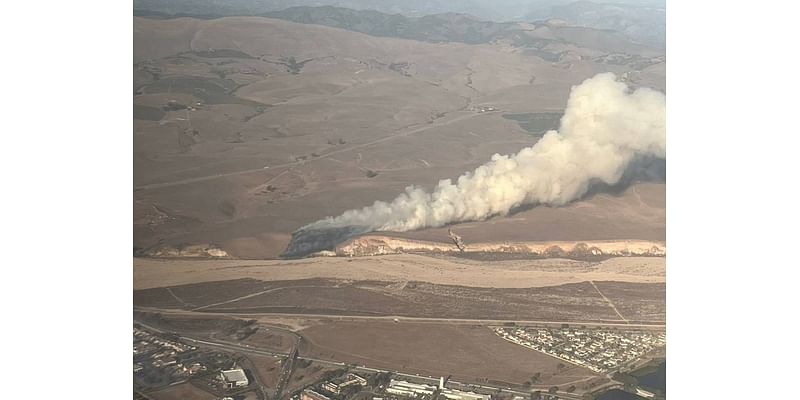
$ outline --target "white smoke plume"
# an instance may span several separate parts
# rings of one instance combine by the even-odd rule
[[[437,227],[456,222],[481,220],[498,215],[505,215],[511,210],[522,205],[543,205],[560,206],[577,199],[586,194],[593,182],[600,181],[610,185],[618,183],[628,165],[639,156],[666,158],[666,100],[664,94],[647,88],[641,88],[631,92],[625,83],[618,82],[613,73],[601,73],[573,87],[558,131],[548,131],[536,144],[513,155],[494,155],[489,162],[461,176],[454,182],[450,179],[441,180],[431,193],[411,185],[391,202],[376,201],[372,206],[347,211],[336,217],[329,217],[305,226],[300,230],[358,227],[360,231],[406,231],[429,227]]]

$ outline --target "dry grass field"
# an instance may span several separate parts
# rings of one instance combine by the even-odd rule
[[[172,386],[158,391],[148,393],[148,396],[156,400],[183,400],[187,399],[200,400],[217,400],[216,396],[200,389],[189,383]]]
[[[289,353],[296,342],[297,337],[289,332],[279,329],[267,326],[260,326],[258,331],[257,331],[240,342],[251,345],[261,349],[266,349],[282,353]]]
[[[617,44],[572,27],[533,27],[523,35],[559,35],[545,53],[501,40],[483,44],[437,43],[373,36],[329,27],[258,17],[148,19],[134,16],[133,142],[134,146],[133,243],[134,320],[165,331],[287,354],[299,342],[301,356],[436,377],[452,375],[455,381],[519,388],[535,374],[542,376],[537,385],[579,386],[602,376],[500,338],[482,320],[664,324],[666,264],[665,257],[628,257],[604,259],[486,259],[440,254],[400,254],[380,256],[279,259],[297,228],[325,217],[393,198],[411,184],[430,189],[442,179],[455,178],[488,161],[494,153],[509,154],[536,143],[564,110],[571,87],[601,72],[615,72],[635,87],[643,85],[665,90],[664,51]],[[447,244],[449,227],[469,244],[518,242],[665,241],[665,183],[658,177],[595,193],[563,207],[523,207],[506,216],[405,233],[375,233],[397,238]],[[250,370],[266,388],[275,389],[281,359],[245,353]],[[302,388],[332,369],[332,365],[300,359],[284,392]],[[149,394],[156,400],[216,398],[192,385],[181,384]]]
[[[666,321],[666,309],[665,305],[666,297],[666,283],[648,284],[639,284],[633,283],[623,284],[619,282],[598,281],[594,282],[597,287],[615,306],[622,316],[628,319],[653,320]]]
[[[342,368],[306,360],[298,360],[297,365],[292,374],[287,385],[286,392],[292,392],[300,389],[320,380],[328,372],[337,370],[341,372]]]
[[[315,278],[306,280],[261,282],[249,279],[205,283],[164,288],[145,289],[134,292],[134,304],[139,307],[162,309],[180,309],[207,313],[246,314],[282,313],[294,314],[364,316],[396,316],[430,318],[525,320],[574,321],[664,322],[665,317],[665,292],[663,283],[631,283],[606,281],[571,283],[555,286],[524,288],[493,288],[432,284],[424,282],[347,281]],[[165,292],[182,295],[194,300],[187,306],[171,302]],[[218,297],[201,302],[197,301],[197,293],[220,293]],[[233,326],[226,328],[230,333],[242,330],[245,326]],[[198,318],[199,328],[206,322]],[[250,290],[232,290],[233,286]],[[617,311],[610,305],[619,306]]]
[[[573,366],[563,369],[558,368],[560,360],[503,340],[486,327],[399,323],[377,321],[373,322],[333,322],[314,326],[300,331],[304,338],[301,353],[305,355],[380,368],[433,377],[453,375],[453,380],[509,386],[521,385],[537,372],[542,373],[542,383],[560,385],[596,376],[591,370]]]
[[[165,331],[228,341],[234,341],[254,346],[261,349],[282,353],[289,353],[298,339],[296,335],[289,331],[275,327],[259,325],[256,320],[247,318],[238,318],[215,315],[206,315],[195,313],[181,313],[134,312],[135,320]]]
[[[275,389],[277,385],[280,375],[282,358],[277,358],[273,357],[256,355],[251,354],[246,356],[247,360],[251,363],[260,382],[268,388]]]
[[[214,243],[233,258],[274,259],[285,249],[292,231],[312,221],[378,200],[389,200],[410,184],[430,187],[441,179],[456,177],[488,160],[495,153],[512,153],[539,140],[518,123],[502,116],[509,113],[556,112],[563,110],[570,87],[601,71],[628,72],[636,66],[592,61],[607,50],[571,46],[569,51],[585,56],[566,63],[550,62],[522,49],[503,44],[430,43],[366,35],[332,28],[257,17],[234,17],[206,20],[183,18],[161,20],[134,17],[134,249],[139,255]],[[618,195],[600,195],[561,209],[537,208],[484,222],[457,225],[468,241],[514,240],[664,239],[664,184],[645,184]],[[663,70],[655,66],[636,72],[637,79],[663,89]],[[442,240],[441,229],[407,234],[424,239]],[[480,106],[495,106],[500,111],[481,113],[473,110]]]

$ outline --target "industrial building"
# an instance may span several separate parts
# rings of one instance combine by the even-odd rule
[[[389,386],[386,388],[386,392],[400,396],[415,397],[418,395],[429,395],[433,394],[437,387],[423,384],[417,384],[405,381],[392,379]]]
[[[335,394],[340,394],[343,389],[350,386],[355,385],[365,386],[367,383],[366,379],[362,378],[362,377],[352,373],[348,373],[344,378],[332,380],[324,383],[321,388],[326,391]]]
[[[431,395],[438,389],[434,386],[430,385],[420,384],[397,380],[392,379],[389,386],[386,390],[387,393],[407,397],[417,397],[423,395]],[[440,379],[440,385],[439,389],[441,395],[450,400],[490,400],[491,396],[472,392],[450,389],[443,387],[443,379]]]
[[[444,388],[446,389],[442,389],[441,394],[445,397],[450,400],[490,400],[490,396],[476,393],[450,389]]]
[[[233,388],[244,387],[248,386],[249,382],[243,369],[239,368],[234,369],[221,371],[220,376],[224,383],[227,388]]]
[[[309,389],[307,389],[302,392],[300,396],[300,400],[330,400],[330,398],[313,390]]]

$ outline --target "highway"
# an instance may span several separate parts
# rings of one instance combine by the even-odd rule
[[[269,351],[255,348],[249,345],[244,345],[217,340],[213,341],[197,339],[185,336],[179,336],[179,338],[198,345],[230,351],[276,357],[288,357],[290,354],[279,352]],[[375,373],[391,373],[392,375],[410,379],[428,381],[436,386],[439,381],[439,377],[430,377],[396,371],[391,371],[368,367],[364,365],[358,366],[350,365],[350,369],[357,371]],[[456,381],[451,379],[450,384],[464,388],[472,386],[494,391],[499,391],[530,397],[530,392],[515,390],[509,388],[505,388],[476,384],[469,384]],[[341,362],[301,356],[296,357],[300,359],[328,365],[336,367],[347,367],[348,364]],[[580,396],[565,392],[558,392],[559,396],[569,399],[573,399],[580,400]],[[548,387],[532,387],[532,390],[537,390],[546,391]]]
[[[246,344],[241,344],[217,339],[199,338],[182,335],[177,335],[181,339],[201,347],[205,347],[228,351],[274,357],[289,357],[288,353],[262,349]],[[434,386],[438,385],[439,378],[435,377],[412,374],[369,367],[365,365],[354,365],[341,362],[297,355],[297,359],[305,360],[336,367],[347,367],[355,371],[375,373],[390,373],[396,376],[417,381],[421,380],[429,382]],[[459,382],[452,379],[448,381],[451,388],[455,386],[463,390],[468,390],[471,386],[495,392],[499,391],[522,396],[528,399],[532,391],[538,390],[545,393],[549,387],[532,385],[530,391],[515,390],[507,387],[498,387],[494,386]],[[575,400],[581,400],[582,396],[559,390],[557,394],[564,399]],[[155,332],[164,333],[170,333],[139,321],[134,321],[140,325]],[[286,330],[280,328],[270,326],[270,329]],[[297,334],[287,330],[293,334]]]
[[[663,329],[667,326],[663,322],[641,323],[626,323],[622,321],[582,321],[522,320],[500,319],[476,319],[454,318],[422,317],[394,316],[390,315],[378,316],[322,314],[288,313],[253,313],[231,312],[202,312],[194,310],[167,309],[143,307],[134,307],[134,311],[153,312],[168,314],[196,314],[223,316],[238,318],[281,317],[298,318],[324,319],[336,321],[393,321],[397,322],[449,324],[464,325],[497,325],[514,324],[518,326],[532,325],[541,326],[558,326],[565,324],[572,326],[603,327],[617,327],[651,329]]]
[[[153,312],[165,314],[223,316],[237,318],[266,318],[270,317],[323,319],[335,321],[389,321],[397,323],[419,323],[457,325],[478,325],[485,326],[513,324],[517,326],[533,325],[538,326],[560,326],[565,323],[574,326],[601,327],[616,327],[664,330],[666,324],[657,322],[642,324],[632,323],[621,321],[559,321],[537,320],[479,319],[392,316],[333,315],[327,314],[279,313],[246,313],[201,311],[197,309],[189,310],[140,307],[134,307],[134,311]],[[257,348],[250,345],[215,339],[193,337],[181,335],[181,339],[204,346],[223,350],[275,357],[286,357],[290,354]],[[463,383],[452,380],[450,385],[462,388],[475,387],[493,391],[499,390],[528,398],[533,390],[547,391],[548,387],[531,386],[530,391],[520,391],[509,388],[484,385]],[[418,380],[430,381],[434,385],[438,385],[438,377],[428,377],[396,371],[383,370],[362,365],[351,368],[359,371],[376,373],[380,372],[388,372],[396,376]],[[345,363],[341,362],[301,356],[296,358],[337,367],[346,367]],[[559,390],[558,395],[564,399],[575,400],[580,400],[581,396]],[[297,333],[280,327],[270,326],[270,328],[288,332],[296,337],[301,338]],[[157,332],[164,333],[164,331],[136,320],[139,324]]]

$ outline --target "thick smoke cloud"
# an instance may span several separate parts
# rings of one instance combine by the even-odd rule
[[[619,183],[630,163],[643,159],[664,159],[666,155],[666,99],[663,93],[646,88],[631,91],[625,83],[618,82],[612,73],[602,73],[573,87],[558,131],[550,130],[534,145],[511,155],[494,155],[489,162],[459,177],[455,182],[450,179],[441,180],[431,193],[411,185],[391,202],[377,201],[370,206],[344,212],[341,216],[327,218],[305,226],[298,233],[313,231],[336,231],[347,227],[350,232],[387,231],[406,231],[429,227],[437,227],[456,222],[481,220],[498,215],[504,215],[521,206],[532,205],[560,206],[584,196],[592,185],[599,183],[611,186]]]

